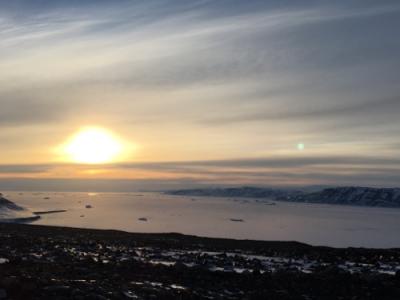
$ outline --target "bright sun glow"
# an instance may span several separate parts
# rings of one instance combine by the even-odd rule
[[[72,137],[65,147],[65,151],[66,153],[72,161],[80,163],[87,163],[91,164],[106,163],[113,161],[122,151],[122,145],[111,133],[106,130],[99,128],[95,128],[85,128]]]

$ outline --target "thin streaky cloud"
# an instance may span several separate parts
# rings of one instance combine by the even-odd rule
[[[352,168],[360,173],[354,174],[354,181],[381,184],[394,181],[397,176],[393,170],[400,152],[396,147],[400,90],[398,85],[400,40],[395,38],[400,24],[400,5],[395,1],[337,1],[333,2],[297,1],[89,1],[41,1],[37,3],[20,0],[0,4],[0,157],[0,171],[3,177],[8,174],[48,176],[72,176],[72,169],[81,174],[89,167],[52,163],[58,159],[52,151],[81,127],[94,124],[108,128],[128,142],[139,145],[138,150],[122,164],[93,167],[102,168],[116,176],[134,176],[136,172],[178,176],[182,183],[185,172],[189,176],[214,177],[221,181],[248,182],[252,180],[290,181],[319,182],[318,174],[325,174],[326,182],[344,182]],[[296,147],[299,142],[307,146],[300,154]],[[290,171],[302,175],[290,176]],[[338,174],[347,174],[342,180]]]

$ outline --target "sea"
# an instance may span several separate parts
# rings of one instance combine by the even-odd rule
[[[25,192],[12,191],[3,193],[6,198],[33,211],[67,210],[59,213],[44,214],[34,224],[63,226],[83,228],[112,229],[134,232],[157,233],[171,232],[210,237],[262,240],[297,241],[314,245],[341,247],[355,247],[388,248],[400,247],[400,209],[300,203],[278,202],[278,201],[242,198],[230,198],[175,196],[152,192],[112,193],[52,192]]]

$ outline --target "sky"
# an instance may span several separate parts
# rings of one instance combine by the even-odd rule
[[[284,1],[241,1],[237,0],[206,1],[122,0],[108,1],[16,0],[1,2],[0,7],[0,189],[40,186],[71,186],[99,182],[117,186],[176,187],[212,185],[251,185],[284,186],[335,185],[398,186],[400,178],[400,119],[398,115],[400,111],[400,40],[397,35],[400,24],[400,1]],[[69,138],[88,125],[107,129],[124,144],[124,155],[107,164],[88,164],[72,162],[60,154],[60,150]]]

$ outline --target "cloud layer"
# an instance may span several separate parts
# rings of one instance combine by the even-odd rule
[[[323,173],[328,183],[355,182],[389,186],[399,178],[388,162],[399,158],[397,137],[400,120],[397,115],[400,110],[399,61],[400,41],[397,37],[400,26],[400,4],[396,1],[210,1],[60,1],[19,1],[0,4],[0,163],[3,174],[24,173],[9,165],[53,165],[56,159],[53,149],[81,126],[94,124],[109,128],[140,147],[131,160],[137,162],[154,162],[201,161],[205,172],[224,182],[294,182],[318,183]],[[120,176],[134,177],[136,169],[123,165]],[[178,177],[191,176],[193,163],[181,170]],[[385,164],[378,167],[368,159],[361,161],[356,157],[372,158]],[[220,171],[225,168],[239,168],[240,174]],[[299,152],[295,146],[303,142],[306,148]],[[316,162],[322,157],[325,166],[323,170]],[[210,165],[210,161],[219,161],[218,166]],[[239,157],[251,158],[247,160],[235,160]],[[341,157],[340,162],[329,158]],[[34,167],[30,172],[43,169]]]

